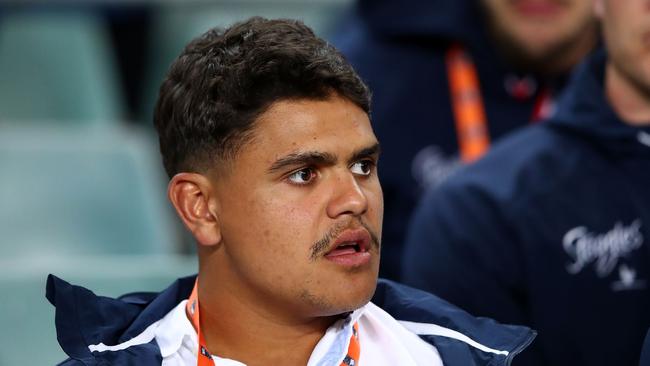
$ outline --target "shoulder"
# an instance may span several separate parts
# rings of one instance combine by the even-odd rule
[[[502,205],[515,204],[531,196],[557,188],[560,182],[571,177],[575,172],[575,167],[579,165],[584,152],[574,136],[545,122],[542,124],[521,129],[501,140],[480,160],[461,169],[440,186],[428,193],[425,200],[450,199],[461,196]]]
[[[363,77],[381,76],[391,78],[400,77],[389,71],[399,69],[402,73],[407,72],[415,66],[417,71],[424,72],[425,62],[429,66],[442,64],[447,47],[451,40],[440,38],[422,40],[416,37],[403,36],[377,33],[366,21],[355,17],[353,20],[346,23],[331,39],[332,44],[338,49]]]
[[[75,365],[78,360],[86,364],[106,365],[111,364],[128,364],[136,361],[141,365],[160,364],[160,350],[155,340],[155,332],[158,322],[170,311],[189,295],[195,277],[182,278],[176,281],[161,293],[134,293],[115,299],[96,295],[88,289],[73,285],[50,274],[47,285],[47,298],[56,308],[56,323],[57,337],[63,350],[70,358],[64,365]]]
[[[500,324],[491,319],[475,317],[432,294],[387,280],[380,280],[372,302],[377,308],[370,307],[371,312],[390,324],[392,319],[402,327],[433,345],[438,349],[445,365],[458,365],[457,352],[462,352],[472,359],[482,359],[476,365],[487,364],[504,365],[531,343],[536,335],[534,331],[526,327]]]
[[[80,360],[70,359],[68,359],[58,364],[57,366],[85,366],[88,365],[84,362]]]
[[[639,366],[650,366],[650,328],[647,333],[642,347],[642,351]]]

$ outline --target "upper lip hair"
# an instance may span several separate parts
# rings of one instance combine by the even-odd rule
[[[370,246],[369,244],[371,239],[368,231],[364,227],[353,229],[347,229],[340,234],[326,253],[327,254],[334,250],[338,247],[343,244],[352,242],[356,243],[359,247],[359,252],[365,252],[369,250]]]

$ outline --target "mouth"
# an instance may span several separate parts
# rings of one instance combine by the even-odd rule
[[[352,267],[357,267],[368,263],[371,257],[370,248],[371,236],[365,228],[350,229],[343,232],[339,235],[329,251],[324,255],[325,259],[340,265]]]

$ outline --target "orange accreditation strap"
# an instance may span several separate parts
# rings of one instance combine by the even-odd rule
[[[479,158],[490,148],[490,138],[487,126],[487,119],[481,94],[477,71],[471,58],[462,46],[454,43],[447,51],[446,60],[451,98],[461,159],[465,162],[471,162]],[[545,88],[538,95],[531,118],[531,122],[536,122],[547,117],[552,112],[552,97],[550,91]]]
[[[205,341],[200,325],[198,294],[198,277],[193,289],[186,305],[186,313],[197,333],[199,343],[197,361],[198,366],[215,366],[214,360],[208,350]],[[353,325],[353,333],[350,339],[347,355],[345,357],[340,366],[358,366],[358,362],[360,354],[360,346],[358,334],[358,322]]]
[[[209,353],[205,344],[204,336],[200,326],[200,315],[198,297],[198,278],[196,279],[194,287],[186,304],[186,313],[197,333],[198,339],[198,366],[214,366],[214,361],[210,353]]]
[[[487,129],[487,121],[479,86],[477,72],[471,59],[462,46],[455,44],[448,49],[446,56],[446,62],[448,73],[450,93],[461,159],[465,162],[470,162],[479,158],[489,149],[490,143],[489,133]]]

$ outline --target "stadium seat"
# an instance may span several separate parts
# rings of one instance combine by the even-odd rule
[[[3,12],[0,22],[0,124],[13,123],[51,123],[53,119],[59,123],[103,124],[116,122],[125,115],[117,71],[111,43],[103,23],[91,13],[80,11],[11,11]]]
[[[197,263],[194,257],[149,255],[151,256],[83,256],[51,257],[37,256],[17,258],[0,258],[0,309],[0,320],[3,330],[0,334],[0,365],[55,365],[66,357],[57,342],[54,317],[55,310],[45,297],[46,278],[49,272],[73,284],[81,285],[93,290],[96,294],[114,297],[125,293],[139,291],[160,291],[177,278],[192,274],[197,272]]]
[[[3,127],[0,133],[0,224],[0,251],[4,257],[19,256],[60,256],[86,254],[162,254],[175,252],[178,248],[178,227],[164,193],[165,180],[155,144],[145,132],[121,126],[109,126],[102,128],[69,125],[65,128],[23,127]]]

